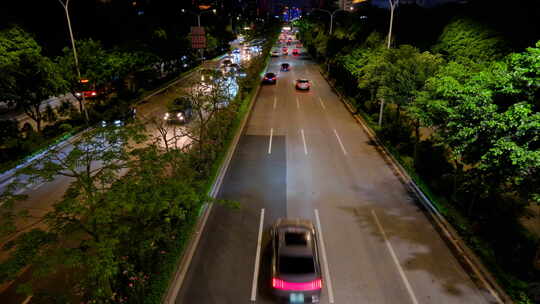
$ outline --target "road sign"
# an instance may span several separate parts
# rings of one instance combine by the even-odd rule
[[[206,47],[206,40],[204,27],[191,27],[191,35],[190,33],[191,38],[192,48],[199,49],[207,48]]]

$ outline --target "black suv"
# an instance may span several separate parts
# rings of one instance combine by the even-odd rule
[[[271,266],[271,282],[273,293],[279,300],[291,303],[318,303],[320,300],[320,296],[322,288],[322,274],[319,259],[317,239],[314,227],[311,221],[304,219],[282,219],[277,220],[271,228],[272,253]]]

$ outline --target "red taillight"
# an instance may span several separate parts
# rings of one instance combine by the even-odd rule
[[[294,282],[287,282],[282,280],[278,278],[272,278],[272,286],[273,288],[283,290],[302,291],[317,290],[322,288],[322,281],[321,279],[317,279],[313,281],[309,282],[304,282],[300,283]]]
[[[268,80],[268,78],[266,77],[264,77],[264,80]]]

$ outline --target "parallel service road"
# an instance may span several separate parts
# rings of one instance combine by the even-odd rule
[[[200,304],[250,303],[253,295],[256,303],[274,303],[268,295],[268,228],[277,217],[302,217],[310,219],[320,226],[324,241],[327,265],[321,303],[353,304],[358,303],[490,303],[492,299],[487,292],[478,288],[458,262],[425,215],[362,129],[354,120],[318,72],[316,65],[310,60],[291,56],[273,58],[268,70],[279,74],[277,85],[265,85],[257,99],[251,116],[231,162],[220,192],[220,197],[239,201],[242,205],[238,211],[217,205],[212,211],[182,287],[175,303]],[[262,218],[264,229],[262,254],[257,289],[252,291],[259,225]],[[300,76],[313,80],[311,92],[295,92],[293,81]],[[280,62],[290,62],[292,69],[288,72],[279,72]]]

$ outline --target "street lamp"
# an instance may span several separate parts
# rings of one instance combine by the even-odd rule
[[[387,0],[389,1],[390,9],[390,21],[388,37],[387,46],[388,50],[390,48],[392,31],[393,27],[393,23],[394,11],[395,9],[398,5],[399,4],[399,0]]]
[[[344,11],[346,12],[348,10],[341,9],[337,9],[332,12],[328,10],[324,9],[316,8],[314,10],[322,11],[327,13],[330,17],[330,23],[329,36],[331,36],[333,32],[333,24],[334,16],[337,12]],[[330,68],[330,64],[328,61],[327,68],[327,72],[329,75]],[[352,11],[352,6],[351,9]]]
[[[68,6],[70,0],[66,0],[66,2],[62,2],[62,0],[58,0],[64,9],[66,15],[69,32],[73,51],[75,65],[78,78],[78,82],[79,84],[81,80],[81,76],[78,58],[76,50],[74,35],[73,34],[70,19]],[[81,107],[85,115],[86,121],[89,122],[89,116],[84,104],[85,102],[85,97],[83,92],[82,96]]]
[[[184,13],[189,13],[193,15],[197,16],[197,21],[198,27],[201,27],[201,15],[205,13],[212,13],[216,14],[217,12],[217,10],[215,9],[204,11],[197,13],[188,10],[182,9],[181,8],[181,12]],[[200,52],[201,60],[203,60],[204,59],[203,54],[204,51],[201,47]]]
[[[390,18],[389,31],[387,39],[387,48],[390,49],[391,45],[391,40],[393,25],[394,9],[398,6],[399,2],[399,0],[387,0],[389,1],[390,9]],[[381,99],[381,101],[379,113],[378,126],[381,127],[382,123],[384,104],[384,99]]]
[[[333,11],[333,12],[330,11],[325,9],[315,8],[314,10],[322,11],[325,12],[330,15],[330,25],[329,34],[332,35],[333,29],[333,23],[334,15],[338,12],[343,11],[347,11],[343,9],[338,9]],[[352,11],[352,6],[351,9]]]

